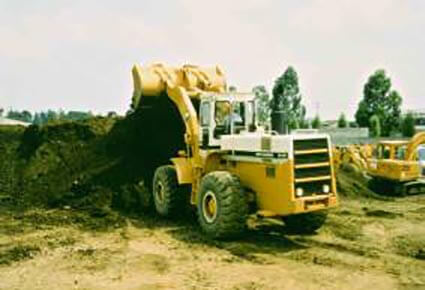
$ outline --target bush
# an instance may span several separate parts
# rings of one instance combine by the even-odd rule
[[[317,114],[314,119],[312,121],[312,127],[313,129],[317,129],[321,128],[321,121],[319,116]]]
[[[402,121],[401,128],[402,135],[405,137],[412,137],[415,133],[415,121],[412,114],[410,113],[408,113],[403,119]]]
[[[370,132],[371,137],[380,137],[381,135],[381,126],[379,117],[377,115],[373,115],[369,120],[369,124]]]
[[[344,113],[341,113],[341,114],[338,120],[338,128],[346,128],[348,124]]]

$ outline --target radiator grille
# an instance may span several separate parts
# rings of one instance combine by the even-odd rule
[[[294,140],[294,166],[295,188],[303,188],[303,196],[324,195],[324,186],[327,185],[332,192],[332,175],[330,159],[330,155],[328,141],[325,137],[320,139],[298,140]]]

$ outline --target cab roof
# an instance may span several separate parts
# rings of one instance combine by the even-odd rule
[[[217,93],[211,93],[206,93],[201,95],[201,99],[213,100],[220,101],[234,100],[235,101],[248,101],[256,99],[254,93],[231,92]]]
[[[410,142],[407,141],[399,140],[382,140],[384,141],[380,141],[379,144],[387,145],[398,146],[402,145],[406,145]]]

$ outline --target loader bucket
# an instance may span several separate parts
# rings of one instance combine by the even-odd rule
[[[224,92],[226,89],[226,82],[224,74],[222,70],[219,66],[211,67],[201,67],[190,65],[186,65],[179,68],[172,67],[161,64],[154,64],[143,67],[138,64],[134,65],[132,70],[134,90],[132,100],[132,109],[136,109],[140,103],[140,99],[143,97],[150,97],[157,96],[166,92],[168,88],[173,88],[179,86],[189,91],[194,91],[199,90],[215,92]]]

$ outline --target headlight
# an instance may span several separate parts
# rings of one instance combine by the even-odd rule
[[[323,193],[329,193],[330,191],[330,186],[326,184],[324,185],[323,186]]]
[[[301,188],[296,188],[296,196],[299,197],[303,196],[303,189]]]

